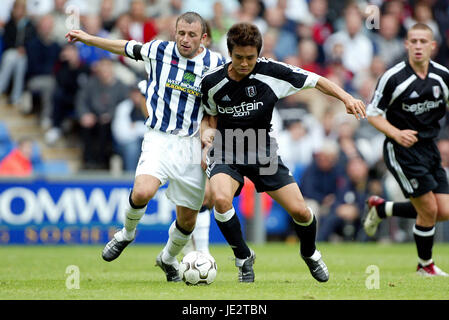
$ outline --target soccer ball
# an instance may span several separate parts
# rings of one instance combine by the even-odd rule
[[[217,265],[214,258],[210,254],[204,253],[197,251],[192,251],[183,257],[179,267],[179,273],[182,279],[185,283],[189,285],[206,284],[211,284],[215,280],[217,273]]]

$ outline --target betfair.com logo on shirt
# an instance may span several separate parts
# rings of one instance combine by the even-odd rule
[[[251,112],[252,111],[257,110],[261,107],[263,106],[263,102],[259,102],[253,101],[253,102],[246,103],[248,102],[243,102],[239,105],[238,106],[222,107],[218,105],[217,109],[219,113],[224,114],[232,115],[232,117],[238,117],[249,116]]]

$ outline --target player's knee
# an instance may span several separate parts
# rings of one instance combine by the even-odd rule
[[[132,190],[131,200],[137,205],[143,205],[147,203],[148,203],[149,200],[153,198],[155,192],[150,189],[142,188],[136,188]]]
[[[288,211],[291,216],[295,221],[302,222],[306,222],[310,220],[310,215],[312,214],[311,212],[304,203],[298,203],[298,204],[294,206]]]
[[[418,210],[418,212],[423,218],[427,218],[432,219],[436,218],[438,214],[438,206],[436,202],[437,201],[430,201],[428,202]]]
[[[216,195],[213,199],[215,210],[221,213],[224,213],[231,209],[233,205],[232,204],[232,197],[229,197],[223,194],[219,194],[221,195]]]
[[[182,219],[178,218],[177,221],[179,225],[184,231],[191,232],[194,230],[196,222],[196,218],[184,218]]]

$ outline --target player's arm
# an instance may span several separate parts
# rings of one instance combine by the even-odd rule
[[[388,137],[394,140],[399,144],[404,147],[409,148],[418,141],[417,134],[419,133],[416,131],[407,129],[401,130],[394,126],[385,118],[381,115],[377,115],[375,116],[368,116],[368,121],[371,125],[384,134]]]
[[[210,148],[214,139],[215,134],[217,126],[217,117],[206,114],[205,114],[201,122],[201,138],[202,146],[208,148]]]
[[[90,46],[94,46],[108,51],[115,54],[126,56],[125,47],[128,41],[126,40],[113,40],[99,37],[91,35],[81,30],[72,30],[67,33],[65,37],[67,38],[68,42],[74,42],[79,41],[85,44]]]
[[[392,93],[397,86],[397,84],[393,76],[389,78],[386,72],[378,81],[372,100],[368,105],[367,109],[368,121],[371,125],[386,136],[395,141],[402,146],[408,148],[418,141],[417,136],[418,132],[413,130],[407,130],[409,129],[402,130],[398,128],[390,122],[388,120],[386,116],[387,109],[389,108],[392,98]]]
[[[209,151],[212,147],[217,125],[217,117],[205,114],[201,122],[200,130],[202,149],[201,167],[205,170],[207,169],[207,156]]]
[[[348,93],[336,84],[324,77],[320,77],[317,82],[315,88],[326,94],[334,97],[340,100],[345,104],[347,113],[352,114],[358,119],[360,120],[360,117],[366,118],[366,112],[364,103],[360,100],[353,97]]]
[[[140,107],[143,115],[147,118],[149,117],[148,108],[147,110],[146,101],[145,95],[146,97],[147,80],[143,80],[138,83],[138,87],[140,92],[142,96],[141,98],[141,102]]]

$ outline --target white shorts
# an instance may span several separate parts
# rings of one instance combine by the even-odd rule
[[[161,185],[170,182],[166,192],[167,197],[177,205],[196,210],[200,209],[204,200],[206,176],[201,166],[201,142],[199,137],[183,137],[150,129],[145,135],[142,145],[142,150],[136,170],[136,176],[141,175],[150,175],[160,179]]]

